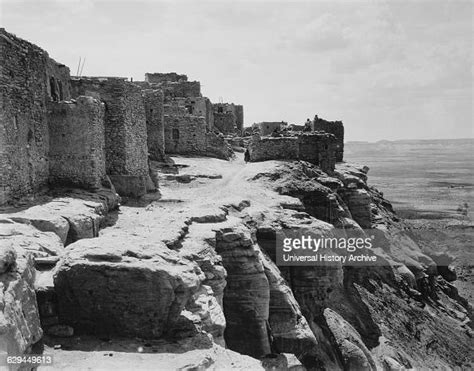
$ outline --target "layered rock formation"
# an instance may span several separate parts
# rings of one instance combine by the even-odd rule
[[[18,355],[30,351],[33,345],[41,339],[43,332],[40,325],[40,319],[37,306],[34,288],[35,272],[33,259],[31,254],[21,248],[18,243],[10,241],[7,238],[0,241],[0,356],[13,355]],[[8,232],[7,228],[0,228],[0,234],[3,238]]]
[[[180,159],[187,163],[179,175],[163,176],[162,184],[169,197],[142,207],[123,206],[114,221],[106,213],[117,204],[105,197],[86,200],[63,198],[16,213],[10,213],[1,221],[3,240],[18,247],[26,244],[39,269],[36,285],[42,327],[48,335],[77,350],[78,339],[126,339],[145,338],[145,348],[160,349],[171,344],[186,352],[198,349],[214,354],[219,344],[233,351],[260,359],[264,368],[283,367],[302,369],[294,357],[307,369],[389,369],[469,366],[470,309],[451,284],[445,280],[448,258],[426,255],[404,230],[404,226],[380,192],[367,185],[367,169],[340,164],[331,177],[315,165],[303,161],[233,165],[225,161],[206,159]],[[281,233],[294,232],[336,236],[342,231],[344,236],[373,234],[378,243],[372,252],[382,264],[361,267],[336,264],[325,266],[276,266],[276,241]],[[28,310],[35,292],[25,289],[31,299],[19,302],[31,314],[30,327],[20,326],[21,340],[13,343],[24,352],[41,336],[37,305]],[[57,260],[53,282],[50,271],[40,267],[41,259],[52,257]],[[210,354],[211,359],[192,360],[188,367],[210,367],[219,360]],[[7,271],[13,266],[13,254],[6,252],[0,270]],[[17,319],[3,312],[11,329]],[[51,280],[42,284],[43,277]]]

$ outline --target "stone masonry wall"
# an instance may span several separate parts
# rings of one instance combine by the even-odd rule
[[[147,89],[142,92],[145,106],[147,130],[147,141],[150,158],[157,161],[165,161],[164,121],[163,102],[163,92],[160,90]]]
[[[146,73],[145,76],[145,81],[149,83],[175,82],[184,81],[188,81],[188,77],[186,75],[182,74],[178,74],[174,72],[170,72],[172,73]]]
[[[235,116],[232,112],[214,112],[214,127],[224,134],[231,134],[235,133],[236,129],[236,125]]]
[[[208,130],[212,130],[214,127],[214,116],[211,101],[206,97],[189,97],[185,99],[184,105],[187,109],[189,114],[205,117],[206,123]]]
[[[137,86],[121,79],[98,79],[89,78],[85,79],[71,79],[72,92],[73,96],[90,95],[101,99],[105,104],[105,132],[106,166],[107,174],[116,175],[122,175],[143,176],[148,175],[148,153],[145,109],[141,89]]]
[[[235,105],[236,124],[237,130],[238,130],[241,135],[243,130],[244,124],[244,115],[243,106],[241,105]]]
[[[206,127],[205,118],[203,117],[186,114],[181,116],[171,115],[164,115],[165,129],[165,152],[168,154],[193,154],[204,153],[206,149]]]
[[[336,146],[337,142],[335,137],[331,134],[322,132],[322,133],[303,134],[298,136],[299,140],[299,159],[319,165],[322,170],[331,174],[334,171],[336,162]]]
[[[334,171],[336,160],[336,139],[332,134],[320,133],[303,134],[295,136],[269,137],[260,137],[260,135],[254,135],[249,146],[250,158],[252,162],[281,159],[294,160],[301,160],[310,162],[320,166],[323,171],[330,173]]]
[[[162,89],[164,93],[165,97],[172,97],[170,98],[179,97],[200,97],[201,93],[200,82],[196,81],[180,81],[178,82],[164,82],[158,85]]]
[[[243,127],[243,107],[235,105],[232,103],[217,103],[212,105],[214,114],[214,127],[224,134],[234,134],[237,130],[240,134]]]
[[[261,122],[254,125],[259,129],[260,133],[261,136],[265,136],[269,135],[273,133],[275,129],[280,130],[281,130],[283,122]]]
[[[224,159],[228,159],[234,154],[223,136],[216,135],[215,133],[208,131],[204,116],[197,116],[186,114],[165,114],[164,118],[165,128],[164,132],[165,136],[165,150],[166,154],[174,154],[193,155],[208,156]]]
[[[328,121],[320,118],[316,115],[313,122],[313,131],[324,131],[328,133],[334,134],[337,140],[336,147],[336,158],[337,162],[343,161],[344,143],[344,127],[342,121]]]
[[[7,32],[1,27],[0,32],[0,190],[0,204],[8,202],[20,197],[37,192],[47,185],[49,173],[48,155],[49,151],[49,137],[46,108],[47,103],[52,100],[69,99],[69,70],[64,66],[60,65],[50,58],[46,52],[40,48]],[[57,87],[56,95],[52,96],[50,80],[55,82],[51,85]],[[63,91],[59,97],[59,85]]]
[[[298,137],[269,137],[261,138],[257,135],[254,135],[249,146],[250,157],[252,162],[282,159],[295,160],[299,158],[299,144]]]
[[[58,102],[51,102],[49,106],[48,117],[50,132],[50,141],[49,166],[50,172],[49,181],[52,186],[69,185],[92,189],[99,188],[105,177],[105,154],[104,149],[105,145],[104,128],[104,104],[91,97],[79,96],[76,101]]]

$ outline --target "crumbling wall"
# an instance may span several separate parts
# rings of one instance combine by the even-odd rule
[[[106,165],[107,173],[114,175],[148,175],[148,159],[147,136],[145,109],[140,88],[129,82],[119,79],[98,80],[94,79],[72,79],[71,83],[74,96],[85,95],[90,95],[100,98],[105,104],[105,133]]]
[[[0,99],[1,103],[0,114],[0,204],[39,191],[47,185],[49,173],[48,155],[49,151],[49,134],[48,130],[46,106],[49,101],[60,99],[59,89],[55,92],[55,86],[62,86],[62,98],[69,99],[69,69],[53,61],[44,50],[7,32],[2,28],[0,32]],[[51,86],[50,81],[55,81]]]
[[[71,80],[72,96],[87,95],[95,96],[105,103],[105,137],[106,171],[119,194],[125,196],[140,196],[146,193],[146,182],[149,175],[148,158],[147,133],[145,108],[140,87],[121,78],[83,78]]]
[[[233,157],[234,155],[232,147],[226,140],[222,134],[217,135],[213,132],[206,132],[206,156],[214,157],[227,160]]]
[[[261,161],[282,159],[293,160],[297,160],[299,157],[299,144],[298,137],[266,137],[262,138],[258,135],[254,135],[249,146],[250,158],[252,162],[257,162]]]
[[[336,160],[336,138],[331,134],[322,132],[318,133],[303,134],[292,136],[268,137],[262,137],[259,135],[253,135],[252,140],[249,145],[250,160],[254,162],[279,159],[292,160],[301,160],[310,162],[320,166],[323,171],[330,173],[334,171]]]
[[[214,111],[214,127],[224,134],[233,134],[236,132],[235,115],[231,112],[218,112]]]
[[[258,129],[260,133],[261,136],[266,136],[270,135],[276,130],[280,131],[282,129],[282,125],[286,123],[283,122],[262,122],[254,124],[254,127]]]
[[[149,83],[154,83],[173,82],[188,81],[188,77],[186,75],[182,74],[178,74],[175,72],[171,72],[169,73],[146,73],[145,76],[145,81]]]
[[[223,136],[208,131],[204,116],[196,116],[187,114],[177,115],[169,115],[165,114],[164,118],[165,126],[165,152],[168,154],[173,154],[194,155],[215,157],[223,159],[228,159],[233,156],[233,151]]]
[[[48,117],[50,137],[49,168],[50,172],[49,181],[51,185],[70,185],[93,189],[99,188],[105,177],[105,156],[104,149],[105,145],[104,128],[104,104],[91,97],[79,96],[76,101],[58,102],[51,102],[49,106]]]
[[[145,107],[147,130],[147,141],[150,158],[157,161],[165,161],[165,151],[164,128],[163,94],[162,90],[153,89],[147,89],[142,92]]]
[[[187,110],[189,114],[197,116],[204,116],[208,130],[212,130],[214,127],[214,116],[211,101],[206,97],[187,97],[184,103]]]
[[[337,162],[343,161],[344,143],[344,127],[342,121],[328,121],[320,118],[316,115],[313,122],[313,131],[324,131],[328,133],[334,134],[337,140],[336,147],[336,158]]]
[[[175,97],[200,97],[201,95],[200,82],[196,81],[180,81],[178,82],[164,82],[158,85],[163,91],[166,97],[174,98]]]
[[[224,134],[233,134],[237,133],[241,135],[243,131],[243,105],[236,105],[232,103],[217,103],[212,105],[214,114],[214,127]]]
[[[244,126],[244,115],[243,106],[241,105],[235,105],[236,126],[236,127],[240,134],[242,134]]]

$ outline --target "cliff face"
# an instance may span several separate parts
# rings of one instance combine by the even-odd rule
[[[38,291],[39,311],[43,327],[50,337],[51,323],[67,326],[78,336],[67,343],[70,351],[56,354],[59,361],[73,354],[86,339],[115,338],[146,338],[145,352],[151,353],[165,345],[181,352],[226,347],[232,351],[263,360],[265,367],[287,365],[297,359],[308,369],[390,369],[468,366],[471,335],[468,305],[443,277],[447,276],[444,259],[431,259],[405,231],[403,222],[394,214],[390,204],[381,193],[367,185],[367,168],[339,164],[331,177],[310,163],[300,161],[286,162],[273,161],[246,164],[240,159],[232,163],[215,159],[178,158],[182,166],[179,176],[161,176],[165,197],[144,206],[120,206],[120,213],[105,215],[117,205],[103,199],[101,204],[67,199],[71,206],[83,205],[64,209],[64,199],[5,216],[3,226],[14,225],[16,232],[10,238],[28,242],[38,265],[44,257],[54,258],[54,282]],[[379,243],[372,252],[383,264],[358,267],[341,263],[325,266],[276,266],[277,238],[283,230],[334,236],[340,233],[373,234]],[[25,349],[38,339],[25,331]],[[220,360],[212,351],[212,361],[202,360],[204,366]],[[41,337],[40,329],[30,321],[33,330]],[[30,301],[22,302],[26,311]],[[245,356],[237,362],[247,362]]]
[[[404,222],[395,215],[391,205],[379,191],[367,185],[367,168],[340,164],[336,170],[333,178],[325,176],[309,164],[300,162],[283,164],[272,171],[259,174],[253,179],[259,183],[271,179],[272,188],[282,194],[297,197],[310,215],[327,221],[337,227],[363,228],[375,234],[380,247],[374,252],[385,264],[360,268],[347,266],[327,268],[323,267],[282,267],[284,275],[315,334],[322,334],[320,343],[328,345],[340,367],[372,369],[376,367],[451,367],[468,364],[469,358],[465,353],[471,344],[470,309],[465,300],[459,297],[455,288],[443,278],[445,268],[437,263],[423,251],[405,230]],[[275,239],[268,230],[267,220],[262,242],[271,257]],[[272,221],[274,230],[290,227],[285,220]],[[301,228],[301,220],[289,228]],[[305,362],[305,366],[314,367],[311,363]],[[321,330],[315,331],[316,325]]]

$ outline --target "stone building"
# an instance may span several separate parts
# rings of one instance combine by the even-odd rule
[[[201,116],[190,114],[188,109],[185,104],[185,99],[180,100],[176,99],[164,105],[164,120],[165,154],[176,154],[210,156],[225,159],[230,159],[233,155],[232,149],[225,139],[223,135],[218,135],[208,129],[205,116]]]
[[[50,132],[49,171],[49,182],[57,185],[76,186],[88,189],[95,189],[100,188],[106,176],[106,171],[104,123],[105,107],[103,103],[92,97],[80,96],[74,101],[64,101],[51,103],[48,112],[48,117]]]
[[[177,82],[188,81],[188,79],[187,75],[182,74],[178,74],[175,72],[171,72],[169,73],[146,73],[145,76],[145,82],[152,83],[156,83],[158,84],[168,82]]]
[[[296,135],[275,137],[262,137],[258,134],[254,134],[248,148],[250,153],[250,162],[256,162],[270,160],[301,160],[310,162],[319,166],[324,171],[330,175],[334,170],[336,162],[336,148],[337,140],[333,134],[322,132],[315,132],[313,133],[300,133]]]
[[[188,76],[172,73],[146,73],[144,82],[134,82],[143,89],[159,89],[163,91],[163,123],[164,153],[169,154],[177,154],[207,156],[229,159],[233,154],[232,150],[224,138],[215,133],[215,120],[213,106],[211,102],[207,97],[203,97],[200,90],[200,83],[196,81],[188,81]],[[150,136],[150,129],[148,135]]]
[[[262,122],[253,124],[252,128],[259,130],[261,136],[267,136],[272,134],[275,130],[279,131],[283,129],[283,128],[287,126],[287,123],[283,121],[279,121],[281,122]]]
[[[70,98],[69,68],[52,60],[45,51],[33,44],[19,38],[0,28],[0,99],[2,103],[0,110],[0,204],[37,192],[48,186],[50,170],[49,158],[50,146],[47,108],[49,103]]]
[[[83,95],[93,96],[105,103],[105,115],[104,119],[105,133],[105,147],[106,171],[119,194],[126,196],[140,196],[146,193],[146,186],[149,174],[146,118],[144,101],[142,95],[142,89],[124,78],[105,78],[85,77],[83,78],[73,78],[71,82],[72,96],[77,97]]]
[[[165,162],[166,158],[165,153],[164,124],[164,115],[163,106],[164,102],[162,89],[143,89],[142,94],[145,108],[145,112],[147,131],[147,142],[150,159],[161,162]]]
[[[219,103],[213,104],[214,122],[214,127],[224,134],[237,134],[241,135],[243,131],[244,118],[243,115],[243,106],[230,103]]]
[[[316,114],[313,123],[313,128],[312,126],[313,131],[324,131],[328,133],[334,134],[337,140],[336,154],[336,158],[337,162],[343,161],[344,143],[344,127],[342,121],[328,121],[318,117]]]

